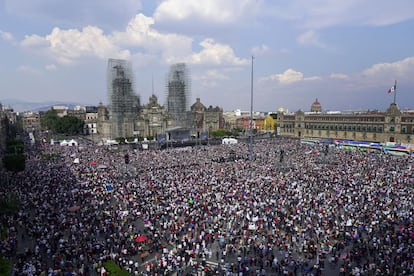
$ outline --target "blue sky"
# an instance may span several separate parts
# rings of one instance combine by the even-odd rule
[[[385,110],[393,100],[393,95],[386,92],[397,81],[396,101],[400,108],[414,109],[414,1],[406,0],[223,0],[0,0],[0,49],[2,60],[0,64],[0,102],[16,99],[36,102],[57,101],[96,105],[100,102],[107,103],[107,88],[106,69],[108,58],[121,58],[130,60],[134,70],[135,91],[145,105],[153,91],[162,105],[165,100],[165,80],[170,64],[185,61],[191,73],[191,104],[198,96],[205,105],[222,106],[227,112],[235,109],[250,110],[251,59],[254,55],[254,111],[274,111],[281,107],[290,111],[309,110],[312,102],[317,98],[325,110],[374,109]]]

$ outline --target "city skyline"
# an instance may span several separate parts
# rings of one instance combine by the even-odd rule
[[[0,102],[7,104],[9,100],[72,102],[87,105],[108,104],[106,85],[106,63],[109,58],[124,59],[132,62],[135,82],[135,92],[145,104],[153,93],[165,104],[165,77],[171,64],[185,62],[192,73],[191,104],[198,98],[206,105],[221,106],[226,112],[237,109],[250,110],[250,60],[254,55],[254,111],[275,111],[280,107],[293,111],[310,108],[311,104],[317,97],[325,110],[374,109],[385,110],[393,100],[395,92],[387,93],[397,80],[396,101],[401,109],[414,108],[414,42],[411,34],[414,24],[414,3],[408,0],[384,1],[330,1],[326,0],[312,1],[295,0],[286,2],[260,0],[194,1],[176,0],[154,1],[146,0],[96,1],[0,0],[0,49],[3,59],[0,65]]]

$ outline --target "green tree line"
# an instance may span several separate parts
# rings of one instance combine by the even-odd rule
[[[51,130],[53,132],[59,134],[66,134],[70,135],[81,134],[83,130],[84,121],[76,117],[67,115],[63,117],[58,117],[56,110],[51,109],[46,111],[41,118],[41,125],[43,129]]]
[[[10,171],[15,172],[24,171],[25,167],[24,144],[22,140],[10,140],[6,142],[6,154],[3,158],[3,164],[6,169]]]

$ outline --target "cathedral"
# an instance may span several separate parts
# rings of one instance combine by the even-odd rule
[[[165,107],[158,103],[158,98],[153,94],[146,105],[140,105],[140,101],[138,96],[134,92],[131,64],[124,60],[109,59],[108,64],[108,95],[110,103],[107,107],[100,103],[98,107],[98,113],[96,126],[98,135],[103,139],[113,139],[121,137],[125,138],[138,137],[155,138],[166,135],[170,130],[179,128],[194,137],[201,138],[216,130],[224,127],[223,110],[218,107],[205,107],[198,98],[194,104],[189,109],[189,85],[188,74],[185,64],[177,64],[172,66],[169,75],[166,86],[167,94],[167,103]]]

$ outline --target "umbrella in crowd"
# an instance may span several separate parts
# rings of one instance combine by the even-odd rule
[[[139,242],[144,242],[148,240],[147,236],[143,235],[139,235],[141,236],[136,237],[135,241],[141,243]]]

